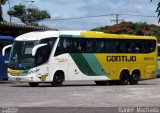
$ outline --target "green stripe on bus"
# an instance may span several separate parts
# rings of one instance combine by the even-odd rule
[[[105,76],[109,74],[108,73],[104,71],[103,67],[101,65],[98,60],[95,56],[94,54],[86,54],[88,53],[84,54],[86,53],[82,54],[86,61],[89,65],[90,67],[94,72],[94,74],[95,72],[97,76],[98,75],[103,76],[101,75]]]
[[[95,76],[97,74],[93,72],[95,71],[93,71],[88,63],[84,57],[81,53],[70,53],[70,55],[80,70],[83,74],[91,76]]]
[[[84,36],[80,35],[60,35],[60,38],[86,38]]]

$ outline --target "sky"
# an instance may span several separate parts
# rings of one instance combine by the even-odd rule
[[[150,0],[33,0],[36,2],[29,2],[32,0],[9,0],[10,2],[10,6],[13,7],[14,5],[21,4],[25,5],[27,7],[31,7],[38,8],[42,10],[46,10],[51,15],[51,19],[42,21],[38,24],[43,25],[44,25],[61,30],[89,30],[94,28],[99,27],[110,25],[114,25],[116,23],[110,20],[115,20],[116,16],[115,15],[111,15],[109,14],[124,14],[139,15],[152,16],[156,16],[154,17],[145,17],[137,16],[119,15],[119,19],[126,21],[139,22],[146,22],[150,24],[154,24],[158,25],[158,20],[156,11],[158,0],[154,0],[150,4]],[[8,1],[3,7],[3,15],[5,20],[9,22],[9,15],[8,17],[7,12],[9,9]],[[68,18],[87,17],[98,16],[100,15],[110,15],[110,16],[104,16],[92,18],[71,19],[67,19]],[[16,18],[12,18],[12,22],[20,24],[22,24],[20,20]],[[56,20],[58,19],[66,19],[68,20]]]

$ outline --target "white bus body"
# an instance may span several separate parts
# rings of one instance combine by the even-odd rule
[[[40,32],[32,32],[24,34],[16,38],[13,44],[10,56],[9,63],[8,74],[9,80],[14,81],[28,82],[32,86],[36,86],[40,83],[50,83],[54,86],[60,86],[65,79],[65,81],[76,80],[94,80],[98,84],[103,84],[110,80],[119,80],[121,84],[126,84],[130,81],[130,84],[137,84],[140,79],[148,79],[155,78],[156,73],[157,63],[155,59],[157,56],[156,52],[157,50],[156,46],[154,46],[156,43],[156,37],[150,37],[123,35],[108,34],[97,32],[91,32],[69,31],[42,31]],[[123,44],[123,50],[128,50],[128,46],[129,42],[132,50],[133,51],[120,51],[117,55],[117,50],[120,50],[120,47],[117,48],[117,43]],[[137,54],[136,45],[139,46],[144,45],[148,45],[142,49],[145,49]],[[107,53],[106,50],[102,50],[102,46],[103,48],[105,43],[106,48],[110,47]],[[145,60],[150,60],[147,64]],[[141,61],[141,65],[137,63]],[[129,39],[133,40],[128,42]],[[74,51],[71,53],[68,51]],[[151,57],[147,56],[150,55]]]

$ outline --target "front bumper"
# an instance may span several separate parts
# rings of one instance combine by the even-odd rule
[[[11,81],[26,82],[37,82],[36,75],[36,71],[31,70],[33,71],[29,70],[15,70],[8,68],[8,80]]]
[[[11,81],[25,82],[34,82],[34,77],[32,76],[15,76],[8,74],[8,80]]]

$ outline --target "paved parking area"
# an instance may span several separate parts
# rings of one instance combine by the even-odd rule
[[[114,85],[100,86],[96,86],[94,82],[90,81],[67,82],[64,83],[63,87],[51,87],[50,84],[42,84],[41,83],[39,87],[31,87],[26,83],[16,83],[4,82],[0,82],[0,107],[4,106],[25,107],[120,107],[151,107],[156,106],[160,107],[160,79],[154,79],[152,80],[142,81],[137,85]]]

